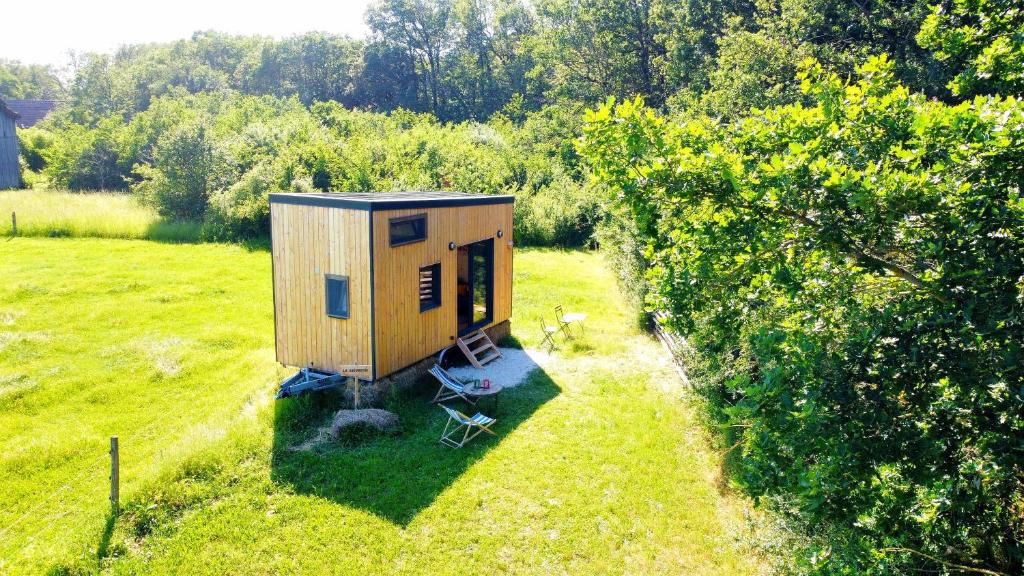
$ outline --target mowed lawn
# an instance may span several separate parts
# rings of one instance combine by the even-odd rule
[[[535,347],[539,340],[538,316],[551,317],[555,303],[588,313],[587,336],[580,343],[562,346],[526,383],[502,393],[495,436],[456,452],[436,442],[445,421],[440,409],[427,405],[430,383],[387,402],[403,421],[396,435],[361,434],[307,453],[287,449],[314,434],[337,405],[333,394],[274,402],[274,385],[287,371],[274,364],[269,255],[232,246],[83,239],[14,239],[0,245],[0,434],[9,440],[0,465],[0,573],[68,572],[246,574],[534,573],[539,574],[758,574],[758,560],[737,544],[745,503],[719,490],[719,455],[710,450],[659,344],[633,327],[599,255],[529,249],[516,253],[513,333],[523,347]],[[114,522],[107,519],[106,447],[111,433],[121,436],[124,513]]]

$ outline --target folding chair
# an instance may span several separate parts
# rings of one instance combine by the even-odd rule
[[[555,348],[555,343],[552,336],[559,331],[559,328],[547,325],[541,317],[540,319],[540,323],[543,335],[544,336],[540,345],[542,348],[546,343],[549,347],[549,352]]]
[[[582,313],[564,313],[562,305],[555,306],[556,319],[559,324],[559,328],[567,338],[572,339],[571,330],[571,326],[575,324],[580,327],[580,335],[584,334],[583,322],[588,316]]]
[[[484,431],[492,435],[496,435],[489,427],[497,420],[479,413],[471,417],[443,405],[439,405],[448,413],[449,417],[439,442],[455,448],[460,448]],[[453,420],[457,423],[456,427],[451,427]],[[457,439],[461,432],[461,440]]]
[[[476,405],[476,399],[466,394],[465,391],[466,386],[480,381],[478,380],[461,381],[452,376],[436,363],[429,371],[441,384],[440,388],[435,396],[430,403],[437,403],[456,398],[460,398],[472,405]]]

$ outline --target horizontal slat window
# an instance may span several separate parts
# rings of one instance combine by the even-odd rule
[[[419,286],[420,308],[422,312],[441,306],[441,288],[440,263],[436,263],[419,269]]]

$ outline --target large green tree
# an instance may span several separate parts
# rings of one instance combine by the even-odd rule
[[[537,11],[543,26],[537,45],[539,64],[549,77],[553,96],[590,102],[595,102],[609,95],[630,96],[642,94],[658,104],[665,99],[665,76],[659,68],[659,62],[666,56],[666,47],[662,38],[665,13],[659,0],[542,0],[537,3]]]
[[[443,77],[447,54],[452,49],[453,39],[452,29],[453,21],[451,0],[377,0],[367,9],[366,21],[377,36],[375,41],[400,47],[402,51],[414,64],[418,81],[423,87],[427,110],[439,116],[445,116],[447,101]]]
[[[739,448],[738,480],[755,496],[782,499],[806,524],[815,544],[803,558],[809,571],[822,574],[914,574],[919,568],[947,575],[966,571],[1017,574],[1024,570],[1024,457],[1024,258],[1024,106],[1016,99],[995,97],[948,105],[908,90],[895,79],[893,63],[881,58],[868,60],[851,82],[808,63],[802,85],[812,103],[776,107],[728,125],[697,119],[671,123],[636,102],[605,106],[589,116],[584,149],[598,177],[615,195],[634,234],[615,243],[643,245],[644,269],[633,279],[649,285],[648,306],[668,313],[670,326],[686,334],[695,351],[690,364],[701,390],[722,407],[718,414]]]

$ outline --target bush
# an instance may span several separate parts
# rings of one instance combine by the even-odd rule
[[[267,191],[274,188],[273,168],[267,164],[262,164],[243,174],[238,181],[227,188],[215,192],[211,195],[203,229],[204,237],[213,240],[231,240],[243,238],[253,238],[265,235],[269,227],[269,203]]]
[[[208,198],[211,192],[229,185],[232,174],[223,152],[213,140],[202,123],[191,123],[180,126],[161,137],[156,147],[152,164],[138,165],[135,170],[142,178],[131,189],[146,202],[155,207],[160,215],[166,219],[182,221],[201,220],[205,215]]]
[[[53,183],[55,187],[73,190],[123,190],[128,186],[124,176],[129,173],[131,159],[123,153],[124,124],[116,116],[102,119],[95,128],[74,124],[70,125],[55,133],[52,142],[43,142],[44,147],[36,149],[34,142],[32,152],[37,152],[45,161],[43,172]]]
[[[22,186],[25,188],[36,189],[46,189],[50,186],[49,179],[43,175],[30,169],[30,168],[23,155],[19,160],[19,165],[21,173]]]
[[[1024,301],[1024,103],[992,96],[950,106],[912,93],[894,81],[891,63],[883,57],[869,60],[850,83],[805,62],[801,81],[814,106],[794,105],[771,109],[726,126],[700,118],[672,124],[635,102],[606,106],[590,115],[584,149],[598,176],[620,199],[647,260],[647,306],[670,313],[672,327],[686,334],[698,357],[698,383],[738,447],[737,479],[752,495],[792,502],[801,525],[813,527],[814,544],[803,558],[803,569],[817,574],[871,574],[958,573],[957,565],[1015,574],[1024,571],[1024,459],[1020,455],[1024,435]]]
[[[245,96],[229,92],[190,94],[178,88],[152,100],[147,110],[134,115],[126,124],[121,117],[102,118],[93,125],[74,123],[68,115],[56,114],[45,122],[45,129],[30,133],[26,156],[42,162],[42,173],[57,187],[127,187],[169,221],[202,221],[205,237],[222,241],[268,235],[267,196],[271,191],[322,192],[333,191],[452,190],[481,194],[516,194],[518,243],[580,247],[589,243],[602,208],[583,182],[587,176],[573,144],[581,122],[574,107],[553,107],[525,115],[522,127],[500,116],[487,123],[439,124],[434,116],[398,110],[389,115],[347,109],[334,102],[320,102],[307,109],[297,99]]]
[[[21,158],[24,162],[25,168],[34,172],[39,172],[45,167],[45,162],[44,151],[52,146],[53,142],[53,134],[46,130],[36,127],[32,127],[17,130],[17,136],[19,141]]]
[[[534,194],[521,194],[517,197],[514,212],[515,235],[517,243],[525,245],[576,247],[589,245],[593,235],[594,229],[602,214],[602,209],[595,194],[585,185],[565,179],[551,184]]]

